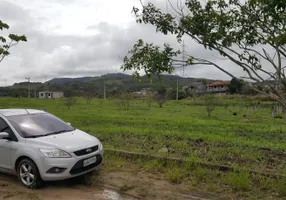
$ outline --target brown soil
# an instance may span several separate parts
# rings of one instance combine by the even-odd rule
[[[124,200],[147,199],[160,199],[173,200],[177,199],[200,200],[204,200],[213,199],[208,195],[190,194],[187,188],[184,184],[174,185],[166,181],[161,179],[159,175],[150,174],[146,172],[138,172],[130,170],[126,171],[106,171],[103,169],[98,172],[91,174],[82,178],[78,178],[65,181],[51,182],[47,182],[41,189],[33,190],[26,189],[17,179],[16,177],[2,174],[0,174],[0,199],[11,200],[76,200],[80,199],[81,200]]]

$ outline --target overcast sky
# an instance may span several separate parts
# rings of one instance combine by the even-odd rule
[[[28,42],[19,44],[10,51],[11,55],[5,58],[1,64],[0,85],[5,85],[5,78],[8,84],[12,84],[15,82],[25,81],[25,77],[30,77],[32,81],[45,81],[52,78],[59,77],[97,76],[107,73],[111,73],[121,72],[120,67],[123,58],[127,52],[138,39],[142,39],[147,42],[153,42],[158,44],[169,43],[177,49],[182,48],[177,43],[173,36],[165,36],[158,34],[152,26],[135,24],[135,19],[131,12],[133,6],[139,6],[139,0],[31,0],[0,0],[0,19],[10,25],[9,33],[24,34],[28,37]],[[207,52],[201,47],[191,41],[186,39],[185,41],[187,53],[194,54],[209,59],[215,60],[217,64],[231,69],[232,72],[241,73],[233,68],[231,63],[218,57],[215,53]],[[221,72],[212,67],[198,66],[200,67],[188,67],[185,76],[194,77],[203,77],[219,79],[229,79],[229,77]],[[166,8],[166,0],[146,0],[145,2],[152,2],[164,9]],[[182,75],[181,71],[177,71],[178,75]]]

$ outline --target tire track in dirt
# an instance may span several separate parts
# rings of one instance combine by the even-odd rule
[[[185,185],[174,185],[153,174],[145,172],[115,171],[105,171],[104,169],[92,174],[88,174],[84,179],[80,178],[65,180],[67,181],[47,182],[41,189],[33,190],[27,189],[16,179],[18,177],[6,175],[0,173],[0,200],[55,200],[53,199],[62,200],[130,200],[145,199],[160,200],[164,199],[173,200],[209,200],[213,198],[207,194],[194,194],[187,190]]]

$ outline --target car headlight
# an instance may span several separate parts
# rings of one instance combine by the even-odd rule
[[[70,158],[71,156],[70,154],[62,150],[58,149],[39,149],[41,152],[45,157],[54,158]]]
[[[99,146],[98,144],[99,148],[99,151],[102,151],[103,150],[103,146],[101,142],[99,140]]]

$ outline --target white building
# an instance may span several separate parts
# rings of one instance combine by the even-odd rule
[[[210,84],[207,84],[206,87],[207,92],[226,92],[230,89],[227,87],[231,84],[228,82],[224,82],[226,81],[217,80],[219,81],[216,81]]]
[[[142,89],[142,90],[134,92],[134,94],[141,95],[143,96],[147,95],[147,90],[146,89]]]
[[[39,98],[42,99],[51,99],[62,98],[64,97],[64,93],[59,91],[51,92],[53,91],[42,91],[40,92],[39,93]]]

